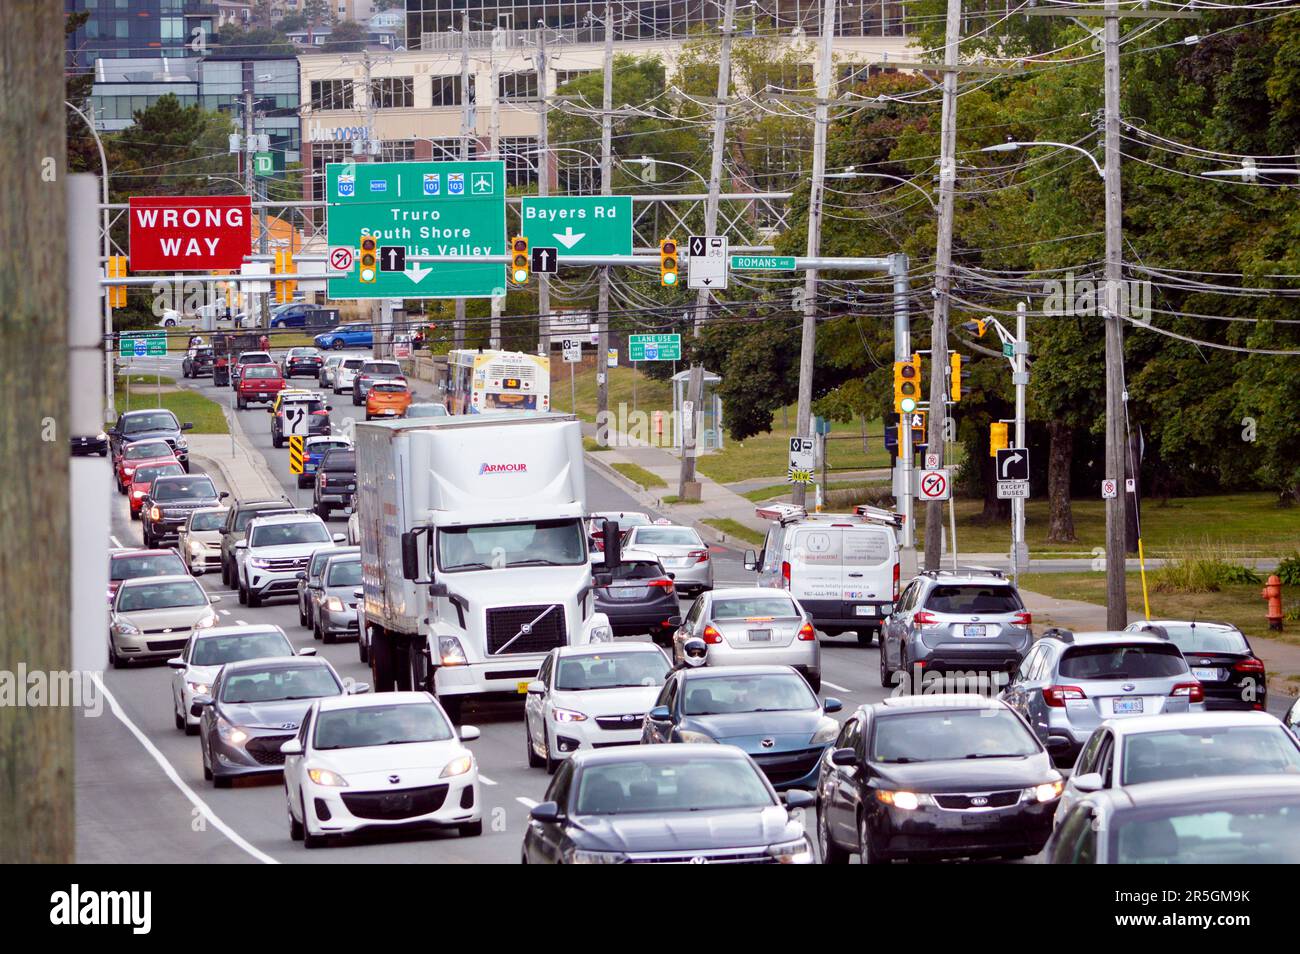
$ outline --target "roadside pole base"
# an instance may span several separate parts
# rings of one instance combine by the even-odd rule
[[[701,501],[702,486],[699,481],[687,481],[682,486],[682,491],[680,495],[681,502],[697,502]]]

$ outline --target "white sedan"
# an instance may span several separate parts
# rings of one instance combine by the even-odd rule
[[[296,651],[281,628],[271,625],[240,624],[214,627],[196,631],[178,657],[167,660],[172,672],[172,696],[176,728],[190,735],[197,735],[200,718],[192,714],[191,710],[195,696],[210,696],[212,684],[222,666],[228,663],[248,659],[315,655],[316,649],[311,647]]]
[[[537,679],[528,684],[525,711],[526,746],[529,765],[554,772],[559,762],[582,749],[640,742],[645,713],[653,706],[671,666],[666,655],[651,642],[623,642],[553,648],[539,668]]]
[[[374,829],[420,827],[455,828],[461,836],[476,836],[482,833],[482,808],[476,759],[463,743],[480,737],[478,728],[463,725],[458,733],[434,697],[421,691],[323,697],[313,703],[296,737],[282,744],[285,788],[291,839],[303,841],[306,848],[319,847],[326,838]]]

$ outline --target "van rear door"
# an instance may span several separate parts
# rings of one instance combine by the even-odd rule
[[[786,559],[790,562],[789,587],[792,594],[801,602],[814,605],[832,602],[838,603],[842,599],[843,583],[843,550],[844,532],[841,527],[818,526],[796,527]]]
[[[869,525],[861,525],[843,529],[843,617],[847,619],[869,619],[877,621],[892,608],[895,566],[898,562],[896,538],[892,529]]]

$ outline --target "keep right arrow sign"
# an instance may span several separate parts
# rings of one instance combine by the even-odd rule
[[[998,480],[1028,480],[1030,471],[1028,450],[1024,448],[1006,448],[997,450],[996,461],[997,472],[996,476]]]

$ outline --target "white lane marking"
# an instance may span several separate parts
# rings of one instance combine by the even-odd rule
[[[248,625],[246,621],[241,619],[237,619],[236,622],[239,625]]]
[[[829,681],[823,678],[822,683],[824,685],[842,692],[850,692],[855,691],[845,687],[844,687]]]
[[[222,609],[218,611],[222,615],[228,616],[230,615],[230,611],[226,609]]]
[[[110,541],[117,547],[122,549],[123,545],[116,536],[110,535]]]
[[[154,759],[167,776],[185,796],[215,827],[229,838],[235,845],[261,863],[270,864],[280,864],[277,860],[256,848],[218,817],[212,809],[180,777],[176,770],[151,741],[127,716],[113,694],[103,683],[99,674],[91,673],[92,679],[109,703],[111,711],[128,729]]]
[[[495,786],[499,783],[485,776],[480,773],[478,777],[480,782],[485,785],[490,786]]]
[[[516,797],[516,801],[520,803],[530,810],[537,806],[538,802],[529,798],[520,796]]]

